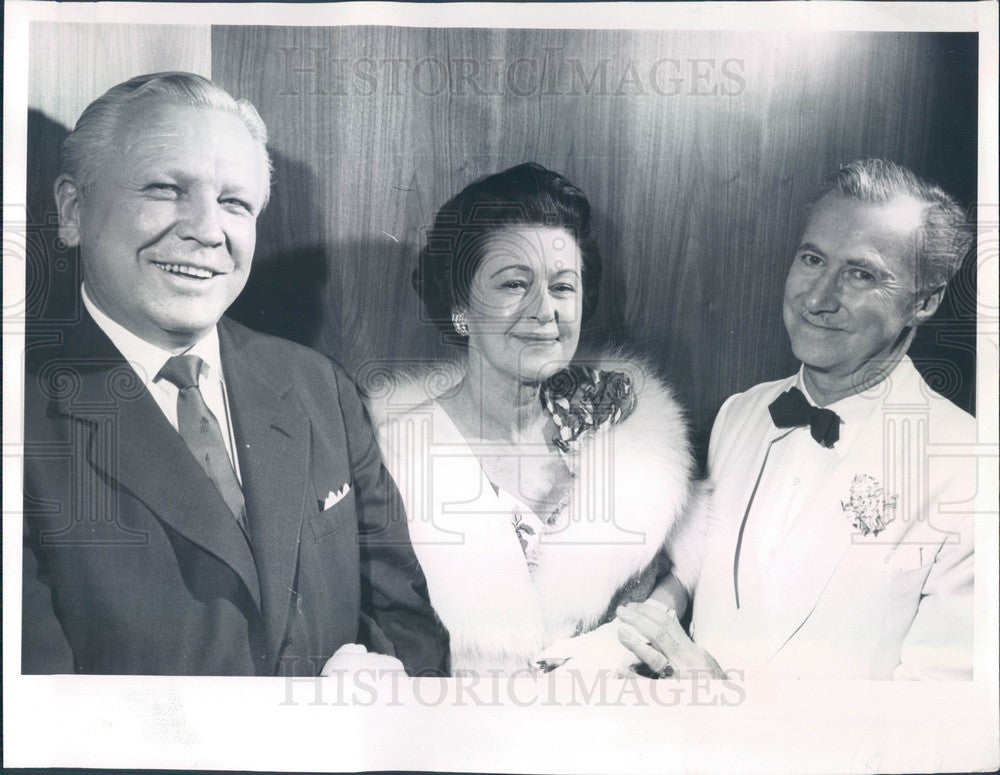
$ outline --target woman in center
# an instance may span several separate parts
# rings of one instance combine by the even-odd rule
[[[597,661],[612,671],[635,659],[617,642],[616,604],[645,599],[668,570],[687,587],[698,557],[679,522],[689,498],[692,464],[682,412],[668,390],[642,363],[616,355],[585,359],[577,354],[581,325],[597,304],[601,262],[591,232],[591,208],[585,195],[561,175],[530,162],[475,181],[451,199],[438,211],[412,279],[428,316],[461,348],[462,357],[397,382],[373,405],[384,457],[401,493],[409,518],[411,540],[427,579],[431,602],[451,634],[452,672],[535,669]],[[565,642],[606,622],[604,637]],[[587,642],[601,653],[579,648]]]

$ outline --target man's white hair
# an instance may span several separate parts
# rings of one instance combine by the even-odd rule
[[[876,158],[864,158],[843,165],[824,182],[813,204],[828,194],[878,205],[889,204],[901,198],[912,198],[922,206],[922,222],[918,232],[915,256],[916,291],[929,292],[945,286],[951,281],[974,246],[975,232],[965,212],[956,200],[937,186],[920,178],[910,170],[894,162]]]
[[[146,101],[157,103],[215,109],[229,113],[241,119],[251,136],[260,147],[265,162],[268,178],[264,196],[264,205],[269,200],[272,167],[266,146],[268,137],[266,127],[255,107],[247,100],[234,98],[222,88],[203,76],[186,72],[160,72],[137,76],[113,87],[88,105],[79,118],[74,129],[63,142],[60,171],[74,180],[84,193],[99,175],[107,152],[113,150],[116,136],[124,117],[130,109]]]

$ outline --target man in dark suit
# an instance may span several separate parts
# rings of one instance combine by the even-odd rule
[[[22,672],[241,675],[316,674],[337,651],[358,666],[357,642],[372,650],[368,664],[391,667],[398,657],[410,673],[447,670],[447,636],[430,607],[395,486],[385,472],[364,410],[353,385],[339,367],[307,348],[255,333],[222,316],[246,284],[255,246],[257,218],[267,202],[270,185],[265,126],[254,108],[198,75],[166,73],[138,77],[113,88],[86,109],[64,145],[62,173],[54,185],[62,240],[81,249],[84,312],[78,323],[50,336],[29,336],[26,354]]]

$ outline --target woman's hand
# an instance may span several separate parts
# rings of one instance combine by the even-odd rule
[[[628,674],[631,668],[641,663],[636,655],[622,644],[618,636],[623,627],[623,622],[616,619],[581,635],[556,641],[534,657],[535,665],[544,672],[555,670],[562,672],[571,672],[575,671],[587,676],[598,675],[602,672],[610,673],[611,677],[620,677]]]
[[[638,637],[628,629],[623,628],[618,632],[619,641],[643,661],[653,672],[662,677],[696,677],[725,678],[725,673],[714,658],[706,651],[692,641],[682,628],[673,610],[664,610],[656,605],[631,603],[617,608],[617,616],[636,630],[643,637]]]

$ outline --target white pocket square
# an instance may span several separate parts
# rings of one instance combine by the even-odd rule
[[[331,490],[322,503],[322,510],[329,509],[345,497],[349,493],[351,488],[349,483],[345,483],[337,493]]]

